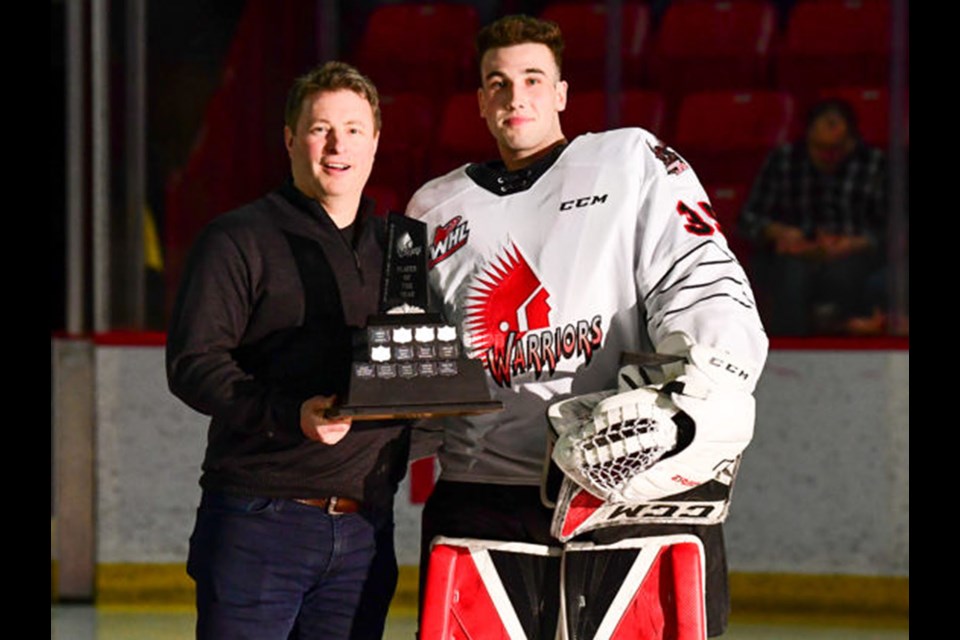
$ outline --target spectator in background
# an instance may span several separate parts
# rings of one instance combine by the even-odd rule
[[[864,143],[859,134],[854,110],[842,100],[830,99],[815,104],[808,115],[803,139],[773,149],[756,179],[740,217],[739,230],[753,244],[752,279],[756,284],[767,329],[771,335],[836,335],[883,332],[887,296],[884,277],[887,216],[887,164],[883,152]]]

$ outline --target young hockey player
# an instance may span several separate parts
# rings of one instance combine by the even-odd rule
[[[745,273],[729,248],[697,176],[680,155],[646,129],[626,128],[565,139],[560,123],[569,90],[561,75],[563,40],[556,24],[525,16],[507,16],[483,28],[476,38],[480,63],[479,111],[499,147],[499,160],[467,164],[427,183],[412,198],[406,214],[425,222],[432,242],[431,283],[448,319],[460,326],[465,350],[483,362],[493,396],[505,404],[502,412],[446,419],[441,425],[440,476],[423,512],[421,558],[421,639],[446,637],[453,625],[497,626],[511,637],[615,637],[690,638],[721,635],[726,630],[729,602],[722,526],[740,455],[753,436],[753,390],[767,355],[768,344]],[[623,359],[645,354],[639,366]],[[674,596],[662,595],[671,580]]]

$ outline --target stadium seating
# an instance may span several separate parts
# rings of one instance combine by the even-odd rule
[[[572,88],[568,96],[568,103],[566,109],[561,115],[561,121],[565,135],[570,139],[582,133],[602,131],[611,127],[607,119],[606,102],[606,94],[601,89],[578,94]],[[661,136],[665,119],[665,101],[659,92],[634,89],[621,91],[616,126],[639,126]]]
[[[428,159],[428,171],[431,176],[436,176],[451,170],[465,163],[499,158],[496,144],[479,112],[478,99],[475,91],[466,91],[452,95],[445,101],[440,117],[439,130]]]
[[[816,93],[824,87],[849,86],[883,86],[889,82],[891,55],[891,9],[889,0],[805,0],[795,4],[791,10],[782,42],[774,60],[774,82],[777,88],[793,93],[802,109],[811,103]]]
[[[649,67],[649,85],[664,93],[670,106],[676,106],[684,95],[693,91],[766,89],[772,87],[771,66],[778,34],[777,11],[772,3],[755,1],[686,0],[667,5],[652,42]]]
[[[402,213],[405,207],[406,201],[401,202],[400,198],[394,190],[385,184],[368,183],[364,190],[364,194],[368,197],[372,198],[375,202],[374,214],[381,217],[386,217],[388,213],[392,211]]]
[[[278,5],[267,0],[250,0],[245,6],[222,64],[222,77],[209,96],[193,142],[180,166],[170,171],[164,180],[163,227],[165,262],[164,312],[170,310],[189,249],[202,228],[215,216],[255,198],[280,184],[289,173],[289,162],[282,135],[282,105],[291,80],[314,62],[317,47],[314,26],[316,3],[305,0],[293,0]]]
[[[542,10],[541,17],[556,22],[564,34],[565,45],[562,74],[573,90],[585,91],[603,89],[607,81],[606,64],[608,33],[608,9],[604,1],[588,2],[565,1],[551,3]],[[641,84],[645,56],[651,31],[650,6],[645,2],[627,1],[621,3],[619,58],[617,62],[620,66],[619,85],[625,88],[635,88]]]
[[[436,120],[438,109],[433,101],[424,94],[409,92],[381,94],[381,109],[383,124],[375,163],[370,183],[389,186],[395,193],[397,197],[405,202],[426,179],[427,159],[437,125]]]
[[[692,165],[702,182],[711,184],[745,182],[752,182],[769,151],[777,145],[789,141],[796,133],[794,99],[789,93],[772,90],[760,90],[749,92],[725,91],[694,92],[684,97],[681,103],[672,145]]]
[[[478,13],[473,5],[425,2],[406,2],[379,5],[371,12],[362,36],[353,55],[355,64],[372,78],[382,92],[416,91],[436,99],[442,99],[458,90],[477,86],[477,77],[473,40],[479,25]]]

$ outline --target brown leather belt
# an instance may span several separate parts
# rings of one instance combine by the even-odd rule
[[[323,509],[329,514],[346,514],[358,512],[361,508],[361,502],[345,497],[332,496],[321,498],[295,498],[294,501],[303,504]]]

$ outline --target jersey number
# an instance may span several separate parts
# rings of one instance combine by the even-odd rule
[[[678,213],[686,219],[685,229],[692,234],[700,236],[707,236],[712,235],[716,232],[722,234],[719,221],[717,219],[712,207],[708,202],[703,201],[696,203],[703,215],[682,202],[678,202],[677,209]]]

